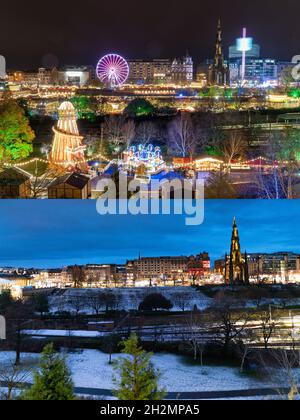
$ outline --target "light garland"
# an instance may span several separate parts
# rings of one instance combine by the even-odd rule
[[[106,157],[101,154],[99,154],[91,157],[87,159],[81,160],[75,161],[77,162],[71,161],[62,161],[64,162],[58,161],[50,161],[45,159],[37,158],[32,159],[21,163],[12,164],[8,163],[5,163],[4,166],[9,167],[20,167],[18,168],[24,167],[31,164],[39,162],[39,163],[43,163],[47,164],[52,163],[52,164],[64,166],[72,164],[87,163],[95,159],[99,159],[99,158],[103,160],[107,163],[108,163],[112,162]]]
[[[46,159],[40,158],[33,158],[27,161],[15,164],[7,163],[4,164],[5,167],[12,167],[21,168],[34,163],[44,163],[48,165],[50,163],[57,165],[66,166],[73,164],[85,164],[96,159],[102,159],[106,163],[113,163],[114,161],[99,153],[88,158],[74,162],[74,161],[50,161]],[[264,166],[272,167],[273,165],[278,166],[278,162],[272,162],[268,159],[261,156],[256,158],[242,162],[238,163],[231,163],[230,165],[231,167],[240,166],[246,166],[259,160],[266,162],[269,162],[269,164],[264,163]],[[182,164],[177,163],[171,166],[178,168],[183,167],[190,167],[195,165],[196,161]],[[281,163],[287,164],[289,161],[284,161]],[[205,163],[206,158],[200,161]],[[212,161],[208,159],[209,164]],[[252,165],[255,166],[262,166],[260,165]],[[223,161],[224,165],[227,164]]]

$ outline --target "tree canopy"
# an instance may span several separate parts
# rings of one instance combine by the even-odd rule
[[[140,303],[139,310],[144,311],[151,311],[161,309],[165,310],[169,310],[172,309],[173,305],[170,300],[169,300],[164,296],[162,294],[156,293],[155,293],[147,295],[141,304]]]
[[[43,351],[39,368],[39,372],[36,372],[34,376],[34,383],[30,389],[24,392],[21,396],[21,400],[73,400],[75,399],[72,380],[70,373],[63,358],[58,354],[56,354],[53,348],[53,343],[45,347]]]
[[[165,395],[164,391],[159,390],[158,380],[160,376],[159,372],[153,366],[151,360],[152,354],[144,351],[138,344],[138,338],[136,334],[132,334],[129,339],[124,342],[123,352],[126,356],[118,360],[115,364],[115,370],[118,376],[114,378],[114,382],[117,388],[114,393],[119,400],[133,400],[137,401],[154,400],[162,400]]]
[[[25,114],[25,111],[15,102],[11,100],[7,100],[0,105],[0,161],[4,162],[15,161],[27,157],[32,153],[33,149],[32,143],[35,137],[34,133],[30,126],[29,121]]]
[[[128,105],[125,109],[124,112],[125,115],[131,117],[140,117],[153,115],[155,112],[155,107],[148,101],[144,99],[138,99],[140,98],[136,99],[135,99],[131,102]]]

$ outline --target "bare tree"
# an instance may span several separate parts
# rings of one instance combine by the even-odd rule
[[[60,295],[56,297],[55,298],[55,304],[59,313],[63,313],[64,312],[66,308],[67,300],[64,295]]]
[[[135,137],[136,128],[133,120],[128,120],[123,126],[123,131],[124,141],[128,150],[129,146],[130,147]]]
[[[78,293],[74,293],[70,298],[68,302],[68,303],[75,312],[76,314],[77,317],[82,310],[86,307],[86,300],[83,296],[83,295]]]
[[[220,296],[214,307],[214,322],[216,326],[215,333],[216,341],[222,345],[224,353],[227,354],[230,348],[230,345],[241,339],[248,325],[250,317],[249,312],[241,309],[237,310],[235,301],[229,298],[223,297]]]
[[[269,311],[265,311],[260,314],[260,328],[262,335],[265,350],[268,350],[269,344],[270,341],[276,330],[277,326],[274,316],[272,320]]]
[[[245,330],[243,334],[243,338],[240,347],[241,359],[240,372],[243,373],[245,367],[245,363],[247,359],[254,350],[253,349],[253,344],[257,341],[257,337],[253,330],[248,329],[246,330]]]
[[[107,140],[116,147],[118,147],[122,144],[124,143],[124,123],[125,121],[123,116],[119,116],[111,115],[108,117],[106,117],[104,124],[104,133]]]
[[[272,381],[272,383],[278,385],[278,394],[284,398],[286,398],[289,400],[295,400],[300,398],[299,385],[299,381],[296,367],[297,369],[299,366],[300,355],[299,351],[295,351],[287,349],[278,349],[271,352],[271,360],[275,368],[273,368],[265,362],[265,367]],[[286,389],[289,389],[289,392],[286,392]]]
[[[50,184],[54,181],[58,179],[66,173],[63,167],[58,165],[54,167],[49,167],[42,175],[36,172],[30,180],[30,191],[32,199],[37,199],[47,195],[48,188]]]
[[[5,315],[7,323],[7,340],[15,349],[16,354],[15,359],[15,365],[18,366],[21,361],[21,355],[23,344],[27,337],[23,334],[23,330],[32,322],[33,312],[33,308],[30,301],[25,301],[19,300],[13,302],[7,309]]]
[[[94,313],[98,316],[102,308],[104,307],[105,303],[105,297],[103,292],[99,290],[95,290],[90,292],[87,297],[87,302],[89,306],[93,309]]]
[[[182,112],[170,123],[168,130],[168,145],[170,150],[179,155],[183,157],[193,157],[195,150],[196,146],[196,142],[194,128],[190,113]]]
[[[201,337],[201,332],[200,330],[202,322],[201,315],[199,314],[191,313],[191,317],[187,320],[188,336],[188,342],[193,352],[193,356],[195,361],[200,357],[201,366],[203,366],[203,355],[205,348],[205,343]]]
[[[117,310],[121,304],[122,298],[120,294],[109,291],[109,292],[104,293],[103,297],[104,299],[104,303],[106,311],[107,312],[111,310]]]
[[[246,148],[246,144],[245,141],[242,136],[238,132],[234,131],[230,133],[230,134],[220,145],[220,149],[221,151],[224,156],[226,163],[230,166],[232,162],[234,159],[242,157],[244,153]]]
[[[20,385],[24,384],[30,376],[30,370],[26,369],[26,370],[22,369],[22,371],[19,366],[12,363],[10,366],[1,369],[0,374],[0,381],[5,387],[6,390],[2,392],[2,399],[7,400],[11,400],[15,399],[15,391],[20,390]]]
[[[191,299],[190,298],[190,294],[187,292],[180,291],[182,292],[177,292],[172,295],[172,300],[175,306],[179,307],[184,313],[185,311],[190,304]]]
[[[147,121],[139,124],[136,131],[136,139],[138,143],[139,143],[145,147],[151,143],[152,141],[156,140],[157,134],[158,136],[158,131],[156,125],[152,122],[147,122]]]
[[[266,171],[258,170],[256,174],[256,184],[263,198],[272,199],[280,199],[282,198],[291,199],[295,198],[294,186],[298,181],[298,174],[300,167],[298,159],[300,152],[300,141],[297,130],[287,128],[286,131],[278,133],[270,133],[267,146],[265,153],[269,163],[268,167]]]
[[[74,288],[81,288],[85,279],[85,275],[83,267],[76,265],[75,265],[71,267],[71,269],[72,279],[74,284]]]

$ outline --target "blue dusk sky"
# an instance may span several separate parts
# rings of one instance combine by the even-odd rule
[[[98,216],[95,201],[8,201],[0,200],[1,239],[0,244],[0,266],[49,267],[60,267],[64,265],[92,263],[124,263],[127,259],[136,258],[140,251],[142,256],[179,255],[190,255],[205,251],[209,252],[213,260],[221,257],[229,250],[233,217],[236,216],[239,228],[242,249],[251,252],[300,251],[300,226],[299,221],[300,201],[220,200],[205,201],[205,220],[202,225],[194,227],[185,226],[185,216]]]

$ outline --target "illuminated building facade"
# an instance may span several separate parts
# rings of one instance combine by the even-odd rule
[[[50,158],[53,163],[63,163],[67,165],[82,161],[84,157],[85,146],[82,145],[83,137],[79,135],[79,129],[78,131],[76,112],[71,102],[64,102],[59,108],[59,119],[57,125],[53,128],[54,134],[55,134]]]
[[[194,76],[194,67],[192,58],[188,55],[182,58],[177,58],[173,60],[167,59],[141,60],[133,60],[129,61],[129,83],[146,84],[152,84],[169,83],[186,85],[192,83]]]
[[[126,267],[128,272],[128,276],[131,276],[136,279],[148,279],[167,278],[171,279],[179,277],[183,279],[202,276],[209,275],[210,271],[210,256],[205,252],[196,256],[186,257],[188,256],[161,257],[156,257],[140,258],[136,260],[127,261]]]
[[[247,59],[245,65],[244,84],[247,86],[259,86],[276,84],[278,80],[278,68],[276,60],[272,59]],[[242,61],[239,59],[230,62],[230,78],[231,84],[237,83],[241,80],[242,76]]]
[[[40,68],[36,71],[18,71],[9,73],[8,78],[9,82],[15,84],[19,84],[23,88],[38,88],[41,86],[52,85],[57,84],[57,80],[55,79],[56,69],[50,70],[44,68]]]
[[[139,59],[135,60],[129,60],[129,83],[146,84],[153,84],[163,82],[170,81],[171,75],[171,70],[172,64],[171,60],[167,59],[162,59],[146,60]]]
[[[68,66],[58,72],[58,84],[63,85],[83,87],[87,85],[96,78],[95,71],[92,66]]]
[[[277,84],[278,78],[278,66],[276,60],[269,58],[261,58],[261,48],[259,44],[254,44],[252,38],[247,37],[246,29],[244,27],[243,32],[243,37],[236,40],[236,46],[229,46],[229,58],[230,80],[230,84],[237,84],[251,87]]]
[[[106,285],[113,281],[117,279],[117,266],[110,264],[91,264],[85,266],[84,269],[85,282],[91,287],[93,286],[95,287],[100,284],[102,285]]]
[[[190,257],[188,263],[188,270],[189,276],[193,278],[209,276],[211,272],[211,263],[209,255],[207,252],[205,252],[198,255]]]
[[[251,277],[260,281],[267,279],[272,282],[287,283],[292,280],[293,276],[297,275],[299,282],[300,274],[300,255],[290,252],[281,252],[279,253],[261,253],[249,254],[248,257],[249,273]]]
[[[172,63],[171,70],[171,78],[173,83],[179,85],[185,85],[190,84],[193,82],[194,76],[194,66],[192,56],[191,58],[188,54],[184,57],[179,59],[175,59]]]
[[[37,274],[33,276],[32,284],[38,287],[44,288],[45,287],[55,287],[62,288],[67,287],[72,285],[72,277],[70,272],[65,268],[60,269],[50,269],[41,271]]]

